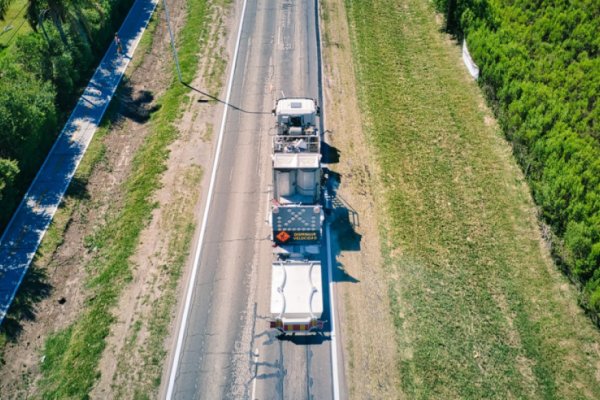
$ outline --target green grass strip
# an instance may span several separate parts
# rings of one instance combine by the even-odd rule
[[[478,88],[470,80],[460,61],[458,47],[446,42],[435,19],[432,3],[422,0],[390,0],[358,1],[346,0],[361,107],[366,120],[366,130],[381,170],[380,183],[384,191],[382,239],[398,348],[401,391],[410,399],[600,398],[600,383],[596,377],[600,358],[595,348],[600,336],[576,305],[575,291],[555,269],[541,247],[539,231],[534,216],[534,208],[525,183],[500,132],[492,124]]]
[[[189,90],[174,80],[171,86],[159,101],[160,110],[153,114],[151,120],[151,133],[133,161],[132,174],[125,185],[126,191],[125,204],[117,216],[106,224],[87,244],[98,249],[98,254],[90,268],[91,277],[89,286],[93,294],[88,300],[80,318],[70,327],[53,335],[47,340],[44,352],[46,358],[42,364],[43,379],[40,384],[40,392],[43,398],[86,398],[99,375],[98,364],[105,346],[105,339],[114,320],[111,310],[115,305],[124,286],[132,276],[129,258],[135,253],[140,233],[148,222],[156,205],[152,200],[152,195],[160,185],[160,180],[168,155],[168,146],[177,136],[177,131],[173,124],[180,115],[180,104]],[[184,79],[189,82],[195,74],[201,45],[201,39],[205,34],[207,7],[205,0],[187,1],[187,21],[181,32],[181,45],[179,49],[179,57]]]

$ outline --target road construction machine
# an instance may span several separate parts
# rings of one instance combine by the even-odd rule
[[[323,327],[323,290],[321,264],[321,245],[324,216],[321,191],[322,171],[320,162],[321,158],[321,136],[317,126],[317,121],[320,111],[315,100],[307,98],[282,98],[277,101],[273,113],[276,119],[276,129],[272,139],[272,195],[270,207],[270,223],[272,230],[273,250],[270,319],[270,326],[285,334],[290,333],[320,331]]]

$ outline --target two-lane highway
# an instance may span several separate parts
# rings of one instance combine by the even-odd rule
[[[270,399],[333,398],[329,335],[280,341],[268,327],[267,315],[269,306],[270,286],[271,245],[266,217],[271,181],[271,136],[274,131],[274,119],[270,112],[276,99],[282,95],[318,98],[318,78],[317,15],[314,0],[248,0],[239,5],[240,26],[225,98],[232,107],[224,108],[222,128],[219,132],[205,214],[201,224],[191,284],[182,313],[182,324],[177,335],[166,391],[168,398],[185,399],[257,398]],[[327,286],[327,276],[325,267],[323,286]]]

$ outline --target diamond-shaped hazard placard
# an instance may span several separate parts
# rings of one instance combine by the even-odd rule
[[[284,243],[289,240],[291,236],[285,231],[281,231],[276,235],[276,239],[281,242]]]

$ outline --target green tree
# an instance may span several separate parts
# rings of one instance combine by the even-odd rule
[[[0,83],[0,157],[21,159],[27,156],[26,148],[37,144],[42,136],[51,134],[56,126],[56,111],[54,105],[54,91],[51,84],[43,83],[32,75],[21,70],[11,62],[7,56],[0,61],[0,71],[2,71]]]
[[[67,37],[63,27],[67,12],[67,0],[29,0],[26,14],[28,22],[34,31],[37,31],[38,26],[43,27],[43,23],[47,15],[52,20],[60,35],[63,44],[67,45],[68,43]]]
[[[0,20],[4,20],[7,10],[11,3],[11,0],[0,0]]]
[[[0,158],[0,201],[3,196],[4,189],[14,186],[14,182],[16,177],[19,172],[18,164],[17,164],[16,160],[6,159]]]

